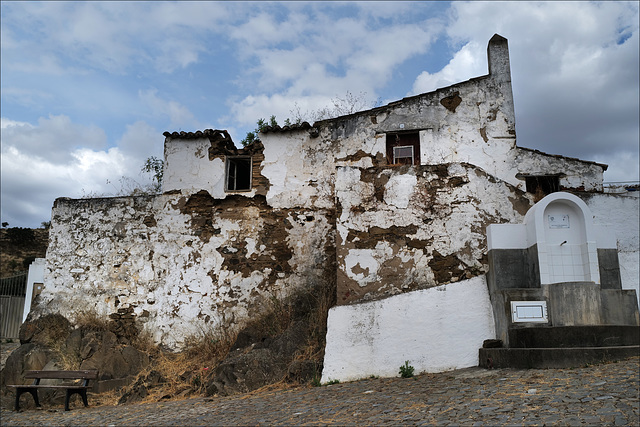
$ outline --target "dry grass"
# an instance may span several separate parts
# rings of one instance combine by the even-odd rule
[[[323,362],[326,337],[327,318],[329,309],[335,304],[336,295],[333,289],[326,287],[318,287],[315,291],[309,294],[310,300],[310,305],[307,317],[309,329],[309,333],[306,345],[298,355],[298,359],[314,360],[320,364]]]
[[[90,396],[89,401],[90,406],[113,406],[117,405],[119,399],[122,393],[118,390],[114,389],[97,394],[93,392]]]
[[[82,326],[92,328],[99,330],[109,330],[112,322],[109,318],[99,315],[95,310],[91,309],[87,309],[77,313],[75,319],[75,324],[78,326]]]
[[[207,381],[214,369],[227,355],[236,337],[222,332],[215,332],[201,329],[200,333],[185,337],[183,351],[176,353],[163,351],[148,338],[142,338],[140,342],[134,343],[139,349],[144,348],[150,355],[152,361],[148,367],[139,373],[130,386],[122,390],[121,395],[129,391],[139,379],[143,380],[153,371],[159,373],[164,382],[146,389],[148,393],[141,402],[153,402],[169,398],[174,399],[185,398],[189,396],[204,394]]]
[[[164,351],[154,343],[150,333],[141,332],[132,344],[137,348],[149,354],[151,362],[147,368],[140,372],[131,385],[117,392],[110,392],[95,400],[98,404],[111,405],[116,403],[122,395],[132,391],[136,383],[145,383],[152,370],[158,372],[163,380],[159,385],[145,384],[147,394],[141,402],[152,402],[168,399],[176,399],[205,394],[207,384],[216,368],[228,355],[237,338],[237,333],[230,332],[222,328],[212,329],[201,328],[200,332],[185,337],[182,352],[173,353]],[[303,321],[307,324],[309,333],[306,341],[301,347],[295,358],[299,360],[314,360],[321,366],[323,359],[326,334],[326,321],[329,308],[335,304],[335,290],[317,286],[311,291],[282,300],[272,296],[266,300],[261,310],[264,314],[244,327],[252,333],[266,337],[275,337],[287,330],[296,321]],[[83,312],[78,317],[78,322],[108,329],[109,321],[102,320],[93,312]],[[291,387],[291,383],[283,379],[273,384],[267,385],[259,390],[279,390]]]

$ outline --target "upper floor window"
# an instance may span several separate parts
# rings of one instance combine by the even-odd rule
[[[388,164],[399,164],[420,165],[420,139],[418,131],[411,133],[387,134],[386,143],[387,158]]]
[[[543,197],[554,192],[560,191],[559,179],[559,175],[534,175],[525,177],[526,187],[526,191],[529,193],[535,194]]]
[[[227,157],[226,164],[226,186],[225,191],[247,191],[251,190],[252,164],[251,157],[245,156],[240,156],[236,157]]]

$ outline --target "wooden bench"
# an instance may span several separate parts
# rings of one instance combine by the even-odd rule
[[[19,400],[21,395],[26,392],[30,393],[33,397],[37,407],[41,407],[38,397],[37,391],[42,388],[55,389],[66,389],[65,404],[65,411],[69,411],[69,405],[70,397],[74,394],[79,394],[82,398],[85,407],[88,406],[87,395],[87,389],[92,387],[88,385],[90,380],[94,380],[98,378],[98,370],[60,371],[52,371],[34,370],[25,372],[24,378],[33,379],[33,383],[29,385],[10,385],[8,386],[16,389],[15,410],[19,412]],[[44,384],[40,384],[41,379],[63,379],[61,380],[79,379],[83,380],[82,384],[56,385]]]

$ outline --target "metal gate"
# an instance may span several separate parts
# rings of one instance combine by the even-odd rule
[[[24,272],[10,277],[0,279],[0,338],[7,339],[13,339],[18,338],[20,326],[22,322],[28,273]]]

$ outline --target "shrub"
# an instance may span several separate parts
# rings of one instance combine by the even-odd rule
[[[402,378],[410,378],[414,376],[414,367],[410,365],[409,366],[409,361],[405,361],[405,364],[400,366],[399,371],[400,374]]]

